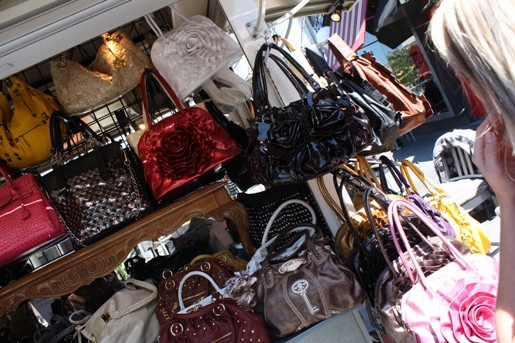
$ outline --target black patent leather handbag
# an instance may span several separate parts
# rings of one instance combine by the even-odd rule
[[[367,147],[374,138],[373,130],[365,113],[341,88],[334,85],[323,89],[288,53],[272,43],[265,43],[258,52],[255,61],[253,77],[253,86],[255,117],[251,119],[250,142],[247,152],[248,169],[254,182],[269,185],[281,185],[306,181],[330,172]],[[266,61],[273,61],[288,78],[300,95],[300,100],[294,101],[284,107],[272,107],[268,98]],[[291,68],[296,69],[313,90],[309,90],[305,84]]]

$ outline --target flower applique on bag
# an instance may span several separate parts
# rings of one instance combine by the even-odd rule
[[[180,15],[184,21],[178,26],[167,32],[163,33],[151,16],[145,16],[146,20],[158,37],[151,47],[151,58],[157,70],[176,92],[181,100],[185,99],[203,83],[219,71],[237,62],[242,55],[242,51],[237,42],[221,29],[210,19],[204,16],[196,15],[188,19],[181,15],[177,10],[170,6],[173,12]]]

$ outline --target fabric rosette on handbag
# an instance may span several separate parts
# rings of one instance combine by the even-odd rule
[[[256,296],[255,311],[263,314],[271,335],[275,337],[284,337],[299,331],[343,311],[350,309],[362,301],[362,289],[354,275],[333,252],[327,239],[322,237],[320,229],[315,225],[307,223],[290,227],[281,232],[273,242],[267,247],[265,257],[261,263],[261,267],[255,275],[257,279],[255,284]],[[282,249],[277,249],[277,240],[293,232],[297,231],[291,241],[291,245]],[[315,234],[309,234],[314,228]]]
[[[104,343],[115,342],[140,343],[151,343],[155,342],[159,334],[160,324],[157,319],[155,313],[157,302],[158,293],[157,289],[153,284],[133,279],[130,279],[125,282],[125,288],[117,292],[111,297],[87,320],[85,324],[77,327],[77,331],[92,342]]]
[[[454,229],[457,239],[469,247],[473,253],[487,254],[491,246],[491,242],[478,221],[471,216],[464,208],[459,205],[430,179],[423,171],[410,161],[406,160],[401,160],[401,173],[405,176],[415,193],[420,194],[412,177],[412,175],[416,176],[429,193],[423,197],[428,203],[438,210]]]
[[[66,142],[57,128],[57,119],[52,126],[52,136],[54,152],[52,167],[52,171],[42,177],[42,183],[50,195],[51,200],[69,227],[71,236],[76,246],[87,245],[129,224],[149,212],[151,204],[144,190],[138,181],[137,170],[133,159],[128,156],[130,152],[123,150],[119,142],[113,141],[107,144],[86,124],[76,117],[69,117],[61,113],[57,115],[66,121],[70,129]]]
[[[305,49],[306,56],[318,75],[324,77],[340,87],[349,95],[352,100],[364,110],[366,115],[369,119],[375,134],[370,150],[365,150],[359,154],[371,155],[392,150],[395,146],[399,133],[399,128],[401,124],[401,113],[394,110],[390,105],[386,97],[382,94],[369,82],[358,75],[354,75],[344,72],[337,72],[333,71],[324,58],[316,53],[309,49]]]
[[[104,42],[100,47],[94,60],[88,68],[73,60],[67,60],[64,54],[62,60],[55,60],[50,62],[50,70],[59,101],[68,113],[78,115],[116,98],[126,93],[138,85],[140,76],[145,68],[152,68],[152,63],[147,54],[135,45],[127,34],[119,30],[111,34],[106,33],[102,35]]]
[[[195,186],[199,186],[197,181],[221,164],[239,155],[241,151],[237,145],[213,119],[208,112],[198,107],[184,108],[174,92],[157,71],[153,70],[146,70],[141,76],[144,117],[147,129],[143,134],[138,143],[138,149],[147,182],[155,200],[160,201],[183,195]],[[161,89],[177,108],[177,112],[153,125],[149,112],[147,81],[151,79],[155,80]]]
[[[162,326],[160,333],[160,343],[183,342],[187,343],[202,342],[232,343],[237,342],[258,342],[267,343],[271,342],[262,316],[244,309],[233,299],[225,294],[225,288],[219,286],[208,274],[197,271],[192,271],[185,275],[178,287],[178,293],[179,309],[178,313],[172,314],[171,319]],[[209,282],[214,291],[211,296],[188,307],[184,304],[183,286],[193,277],[203,279]]]
[[[0,161],[0,171],[6,183],[0,186],[0,267],[3,267],[15,261],[41,245],[66,234],[66,228],[55,209],[51,205],[46,193],[42,190],[35,176],[30,173],[14,178]]]
[[[19,169],[31,167],[38,165],[50,159],[51,155],[50,121],[53,113],[61,108],[56,99],[43,93],[27,84],[18,77],[12,75],[9,79],[11,84],[7,89],[13,102],[14,111],[11,111],[7,98],[4,94],[0,94],[0,151],[1,157],[9,167]]]
[[[411,90],[400,82],[389,69],[379,63],[371,53],[366,54],[365,57],[358,56],[337,33],[329,38],[328,43],[329,47],[345,71],[371,83],[376,89],[384,95],[391,104],[394,110],[400,112],[402,119],[398,135],[400,136],[410,131],[424,123],[426,119],[432,116],[434,112],[428,100],[423,95],[418,96]]]
[[[389,218],[395,228],[399,232],[400,240],[393,236],[396,249],[401,252],[400,241],[404,246],[408,255],[400,254],[400,258],[406,269],[410,281],[413,286],[402,297],[400,306],[403,321],[415,337],[415,342],[497,342],[494,314],[499,274],[499,266],[497,260],[490,256],[479,254],[470,254],[464,255],[440,233],[432,221],[428,218],[415,206],[404,200],[396,200],[391,205],[389,212]],[[421,265],[418,261],[404,233],[399,212],[407,210],[414,214],[441,239],[455,260],[440,268],[427,276]]]
[[[184,21],[178,26],[167,32],[163,33],[149,14],[145,18],[158,37],[151,47],[151,58],[157,70],[175,91],[181,100],[185,99],[203,83],[208,80],[219,71],[230,66],[239,60],[243,52],[237,42],[221,29],[210,19],[204,16],[198,15],[193,16],[189,19],[181,16]],[[170,6],[174,13],[180,14],[177,10]]]
[[[329,172],[368,146],[372,141],[374,134],[368,119],[362,110],[350,100],[349,96],[338,87],[321,88],[307,72],[286,52],[274,44],[265,43],[258,52],[255,60],[253,78],[253,88],[255,111],[255,117],[251,121],[251,140],[249,145],[247,163],[250,175],[256,183],[268,185],[281,185],[309,180]],[[301,98],[282,108],[272,107],[269,101],[266,77],[266,56],[275,63],[295,87]],[[272,52],[277,52],[299,71],[314,90],[310,91],[281,58]]]

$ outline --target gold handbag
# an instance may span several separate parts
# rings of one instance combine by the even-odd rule
[[[456,239],[464,243],[474,253],[486,254],[490,251],[491,244],[490,240],[483,230],[480,223],[475,219],[462,207],[458,204],[432,181],[424,172],[411,162],[407,160],[401,160],[401,171],[403,175],[409,182],[414,192],[420,194],[417,189],[415,183],[411,177],[412,174],[416,176],[429,193],[425,198],[431,205],[441,212],[456,232]]]
[[[95,59],[88,68],[73,60],[67,60],[64,53],[61,61],[55,60],[50,62],[50,69],[58,99],[68,114],[78,114],[89,111],[126,93],[139,84],[141,75],[145,68],[153,68],[152,63],[148,55],[136,46],[124,32],[120,30],[110,34],[103,34],[104,43],[100,46]]]
[[[21,169],[36,166],[50,159],[51,155],[50,119],[54,111],[60,110],[60,106],[53,97],[45,94],[27,84],[21,78],[11,75],[10,80],[11,86],[7,88],[13,103],[14,111],[11,111],[7,98],[4,94],[0,94],[0,157],[6,162],[8,166],[17,169]]]
[[[336,203],[329,193],[322,177],[318,177],[317,182],[320,190],[327,203],[338,217],[341,223],[340,227],[337,231],[335,236],[336,250],[339,256],[346,261],[350,261],[351,257],[358,247],[358,243],[350,230],[349,225],[345,219],[341,206]],[[352,202],[356,211],[349,216],[352,225],[361,240],[366,242],[372,230],[368,217],[365,211],[363,200],[360,192],[356,192],[356,196],[352,197]],[[375,200],[370,201],[370,207],[377,227],[385,227],[388,223],[387,213],[379,206]],[[346,166],[339,166],[352,174],[357,175],[353,170]]]

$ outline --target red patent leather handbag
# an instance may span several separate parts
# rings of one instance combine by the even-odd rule
[[[154,198],[159,201],[176,197],[184,194],[188,184],[198,179],[222,163],[240,154],[240,149],[232,138],[216,123],[208,112],[198,107],[185,108],[171,88],[157,71],[148,69],[141,75],[141,88],[143,103],[143,116],[148,128],[143,134],[138,144],[138,150],[143,166],[145,177]],[[168,97],[179,111],[153,124],[150,116],[148,86],[151,81],[156,81],[164,95]]]
[[[29,173],[16,178],[11,177],[4,165],[0,162],[0,171],[6,181],[0,188],[0,267],[6,266],[43,244],[66,234],[66,228],[55,210],[50,204],[46,193],[42,190],[33,174]]]

